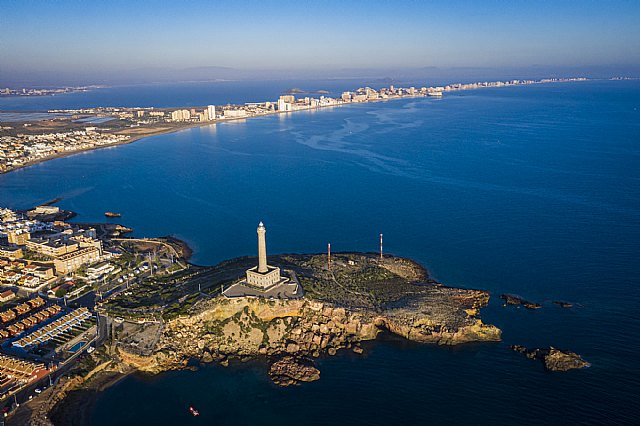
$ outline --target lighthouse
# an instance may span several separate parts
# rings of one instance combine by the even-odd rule
[[[281,277],[281,272],[279,267],[271,266],[267,264],[266,243],[266,228],[262,221],[260,222],[257,229],[258,241],[258,265],[246,271],[246,283],[250,286],[259,288],[263,290],[288,281],[288,279]]]
[[[304,296],[304,292],[299,282],[294,273],[285,271],[285,276],[281,275],[281,269],[277,266],[269,265],[267,260],[266,239],[266,228],[262,220],[258,225],[257,229],[258,245],[258,258],[257,265],[246,270],[246,277],[229,286],[222,291],[223,295],[228,298],[241,297],[265,297],[283,299],[298,299]],[[286,276],[293,273],[293,279]]]
[[[264,222],[260,222],[257,229],[258,239],[258,273],[264,273],[268,272],[267,258],[266,251],[266,229],[263,223]]]

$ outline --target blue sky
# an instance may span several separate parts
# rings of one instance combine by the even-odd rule
[[[249,70],[287,69],[292,70],[359,68],[474,67],[563,66],[586,66],[612,64],[640,65],[640,1],[560,1],[372,1],[170,1],[57,1],[1,0],[0,5],[0,77],[29,72],[89,73],[154,68],[227,67]]]

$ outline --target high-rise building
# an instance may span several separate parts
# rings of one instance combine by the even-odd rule
[[[278,99],[284,102],[291,103],[291,104],[295,103],[296,100],[294,95],[283,95]]]
[[[189,120],[191,119],[191,115],[190,111],[185,109],[186,110],[177,110],[172,112],[171,115],[171,119],[174,121],[184,121]]]
[[[278,110],[281,111],[292,111],[292,104],[282,99],[282,96],[278,101]]]
[[[208,119],[211,120],[215,120],[216,116],[216,110],[214,105],[208,105],[207,107]]]

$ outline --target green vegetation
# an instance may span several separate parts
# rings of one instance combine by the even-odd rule
[[[286,275],[293,271],[305,290],[306,297],[347,307],[377,309],[399,300],[406,295],[421,291],[426,287],[413,282],[410,277],[427,284],[435,282],[425,278],[425,271],[419,266],[406,260],[389,257],[381,263],[375,254],[334,254],[331,270],[327,269],[327,259],[325,255],[293,255],[271,256],[270,263],[279,265]],[[221,285],[227,286],[245,274],[246,269],[255,265],[256,259],[247,257],[229,260],[212,267],[189,266],[185,269],[180,269],[173,273],[153,276],[133,284],[129,288],[105,302],[102,306],[112,315],[131,319],[162,316],[166,320],[189,314],[199,300],[220,294]],[[271,305],[277,301],[264,301]]]
[[[164,320],[170,320],[175,318],[181,316],[187,315],[190,309],[193,305],[200,297],[197,293],[189,296],[180,303],[174,303],[169,306],[164,310],[163,315]]]
[[[110,313],[127,318],[143,317],[149,314],[160,313],[167,319],[187,314],[190,307],[203,296],[198,290],[203,289],[207,294],[214,295],[220,292],[220,285],[212,285],[210,278],[212,269],[195,266],[190,266],[170,275],[157,275],[145,279],[138,283],[132,285],[126,290],[111,299],[103,305]]]
[[[24,260],[28,260],[40,262],[52,262],[53,258],[50,256],[29,250],[23,249],[23,258]]]
[[[106,353],[106,349],[103,345],[103,347],[97,349],[89,356],[84,357],[76,364],[70,374],[81,377],[84,377],[99,365],[107,361],[111,360],[111,357]]]
[[[331,271],[327,267],[327,258],[323,255],[310,256],[299,265],[305,268],[298,276],[308,298],[327,302],[345,307],[379,309],[387,304],[396,302],[409,294],[419,292],[426,287],[416,284],[384,267],[374,255],[346,254],[333,255]],[[414,271],[418,266],[409,262],[401,265],[393,264],[398,268],[407,270],[407,275],[419,275],[425,273],[421,269]],[[436,283],[431,280],[425,279],[423,283]],[[395,262],[388,259],[384,262]]]

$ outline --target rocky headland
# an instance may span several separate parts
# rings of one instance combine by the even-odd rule
[[[447,287],[429,278],[427,271],[415,262],[391,256],[380,259],[373,254],[346,253],[335,255],[329,270],[326,255],[287,255],[270,257],[270,263],[279,265],[286,273],[295,275],[307,292],[302,299],[227,298],[219,296],[200,301],[192,306],[188,314],[167,321],[151,355],[134,354],[122,347],[117,348],[118,356],[123,363],[142,371],[156,373],[168,370],[185,368],[189,361],[195,359],[205,363],[218,362],[224,365],[233,359],[245,359],[262,356],[272,361],[271,375],[275,383],[286,385],[320,378],[311,360],[322,355],[335,355],[338,350],[348,349],[362,354],[361,342],[375,339],[380,333],[387,331],[417,342],[448,345],[482,341],[501,341],[501,331],[494,326],[482,323],[478,311],[488,303],[489,295],[486,291]],[[248,257],[225,262],[217,267],[228,268],[256,261]]]
[[[306,291],[301,299],[269,299],[253,297],[227,298],[221,295],[200,293],[195,301],[187,302],[197,295],[182,295],[179,315],[173,306],[161,323],[143,323],[130,317],[125,323],[136,324],[140,332],[157,336],[150,347],[121,340],[126,334],[140,344],[143,340],[142,335],[123,333],[123,323],[114,326],[114,339],[83,361],[81,370],[72,379],[53,386],[61,391],[59,397],[48,399],[36,409],[19,411],[14,420],[27,419],[33,424],[52,425],[50,418],[58,425],[75,425],[73,412],[84,411],[94,403],[100,391],[133,372],[156,374],[164,371],[196,368],[197,363],[217,363],[227,367],[230,362],[262,358],[268,361],[268,375],[276,385],[287,386],[318,380],[321,375],[314,362],[315,358],[334,355],[342,349],[361,355],[365,350],[362,343],[376,339],[381,333],[391,333],[416,342],[440,345],[454,345],[472,342],[501,342],[501,330],[480,320],[480,310],[488,304],[489,293],[482,290],[448,287],[432,279],[422,266],[408,259],[365,253],[342,253],[333,255],[330,269],[325,254],[269,256],[269,263],[280,266],[284,274],[297,279]],[[256,263],[256,258],[245,257],[225,261],[213,267],[196,267],[182,285],[170,284],[177,292],[189,287],[189,281],[208,279],[216,287],[226,286],[236,281],[244,270]],[[540,360],[548,371],[564,371],[590,366],[578,354],[554,348],[530,349],[514,344],[511,348],[531,359]],[[519,297],[508,296],[505,303],[525,306],[530,303]],[[111,308],[108,304],[101,307],[108,316]],[[143,305],[153,299],[143,298],[138,302]],[[138,313],[139,307],[130,310]]]

